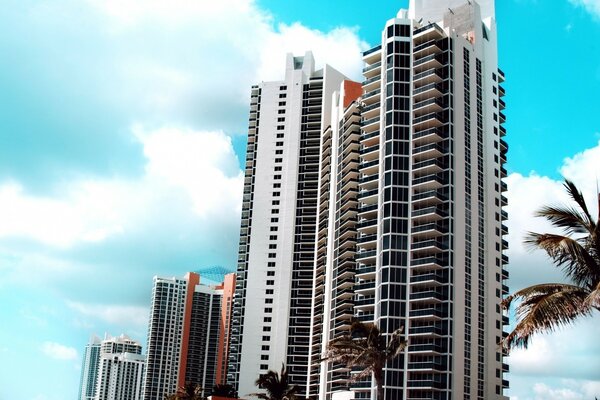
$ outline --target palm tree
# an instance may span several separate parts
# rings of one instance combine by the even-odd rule
[[[564,186],[571,199],[576,203],[576,207],[562,206],[544,206],[535,215],[547,219],[554,226],[563,230],[564,235],[547,233],[542,234],[530,232],[525,242],[532,247],[545,250],[556,266],[562,269],[569,283],[547,283],[534,285],[520,290],[503,300],[503,308],[508,309],[515,300],[521,301],[516,308],[517,324],[513,331],[501,342],[507,350],[514,347],[527,347],[534,333],[553,331],[557,328],[571,323],[577,318],[592,314],[594,310],[600,310],[600,228],[597,221],[591,217],[581,192],[571,181],[565,180]],[[600,210],[600,193],[598,193],[598,204]]]
[[[255,382],[259,389],[263,389],[267,393],[254,393],[249,395],[264,400],[296,400],[297,398],[296,394],[299,389],[297,385],[290,385],[288,372],[283,364],[280,373],[270,370],[265,374],[261,374]]]
[[[217,384],[213,386],[212,390],[212,394],[213,396],[217,396],[229,398],[237,398],[238,396],[237,392],[233,386],[228,384]]]
[[[186,382],[183,386],[178,388],[176,394],[167,395],[166,398],[168,400],[204,400],[204,397],[202,396],[203,388],[199,385],[195,384],[191,382]]]
[[[356,381],[372,375],[376,383],[378,400],[383,400],[383,369],[387,362],[395,358],[403,352],[407,345],[402,335],[403,327],[392,333],[386,345],[386,338],[375,324],[361,322],[354,319],[350,329],[350,333],[331,340],[328,345],[322,361],[339,362],[345,364],[348,368],[359,367],[363,370],[352,376],[351,381]]]

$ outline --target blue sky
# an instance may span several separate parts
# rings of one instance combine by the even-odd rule
[[[152,275],[177,275],[215,263],[233,269],[237,251],[243,163],[250,87],[254,82],[281,78],[286,51],[301,54],[312,48],[319,65],[327,61],[354,79],[360,79],[360,52],[377,43],[383,23],[407,3],[403,1],[379,1],[364,15],[365,1],[287,2],[276,0],[171,1],[149,0],[4,0],[0,12],[0,324],[0,399],[64,400],[76,398],[83,347],[91,334],[128,334],[144,343]],[[597,95],[600,91],[600,0],[500,0],[497,5],[501,68],[506,72],[510,225],[511,288],[519,288],[544,276],[548,280],[561,279],[541,254],[526,252],[521,243],[525,230],[543,230],[548,227],[530,216],[540,204],[565,200],[560,185],[561,174],[574,180],[592,197],[600,171],[600,128]],[[515,399],[588,399],[600,394],[600,330],[597,316],[562,332],[537,338],[529,351],[513,353],[510,395]]]

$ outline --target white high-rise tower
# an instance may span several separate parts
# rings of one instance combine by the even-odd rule
[[[347,331],[350,317],[377,324],[385,336],[403,326],[409,345],[404,354],[387,364],[384,370],[383,383],[386,399],[501,399],[508,382],[502,376],[508,369],[499,345],[507,319],[500,311],[501,297],[509,289],[502,282],[509,276],[504,267],[508,261],[502,250],[507,249],[504,205],[508,202],[503,195],[507,146],[504,140],[504,91],[500,85],[504,77],[497,64],[496,26],[493,17],[493,4],[486,4],[487,18],[482,19],[480,8],[475,1],[447,1],[415,0],[384,26],[381,44],[363,53],[365,65],[362,97],[358,107],[352,103],[332,124],[342,139],[358,108],[361,116],[358,165],[358,193],[354,199],[338,200],[346,192],[325,192],[323,196],[334,200],[319,204],[332,208],[337,219],[329,220],[329,231],[317,241],[332,240],[325,251],[329,257],[322,280],[315,279],[315,297],[324,289],[327,312],[312,311],[315,330],[320,326],[329,336],[313,337],[311,344],[318,349],[312,363],[308,383],[309,393],[323,399],[342,398],[371,399],[376,385],[370,379],[351,386],[347,380],[351,372],[338,365],[314,362],[324,350],[328,340]],[[344,168],[343,159],[337,159],[338,165],[321,165],[331,170],[331,180],[348,177],[351,172],[333,175]],[[351,221],[355,217],[356,237],[352,243],[342,216]],[[345,266],[349,257],[354,260],[354,270]],[[351,301],[354,306],[353,316],[348,315],[347,308]],[[318,262],[315,266],[315,278],[322,272]]]
[[[252,88],[249,130],[236,292],[233,315],[229,373],[228,380],[238,386],[240,396],[257,391],[254,381],[269,369],[279,370],[283,362],[289,370],[292,383],[305,384],[308,361],[308,341],[311,314],[316,210],[319,170],[320,137],[325,127],[322,123],[329,120],[332,94],[346,77],[329,66],[315,71],[313,55],[309,52],[303,57],[288,56],[284,81],[264,82]]]
[[[300,393],[328,400],[373,398],[376,384],[369,378],[355,384],[348,380],[354,372],[343,366],[320,361],[328,341],[349,331],[352,318],[377,324],[385,338],[402,326],[409,346],[401,356],[387,363],[382,374],[385,400],[505,399],[502,391],[509,385],[502,375],[509,370],[499,345],[507,320],[499,305],[507,290],[505,225],[506,155],[503,76],[497,61],[497,37],[492,0],[486,0],[483,9],[473,0],[414,0],[384,25],[380,44],[363,53],[364,79],[359,95],[351,94],[353,85],[343,86],[343,77],[327,67],[324,73],[312,71],[312,58],[289,58],[286,80],[253,86],[238,269],[238,280],[233,321],[230,382],[238,383],[241,395],[256,391],[253,382],[260,374],[287,364],[294,384],[304,384]]]

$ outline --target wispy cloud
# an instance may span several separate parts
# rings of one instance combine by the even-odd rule
[[[138,330],[142,327],[146,326],[148,322],[148,307],[125,306],[118,304],[89,304],[71,301],[67,303],[71,309],[80,315],[114,325],[122,326],[126,326],[133,330],[134,329]]]
[[[77,360],[78,356],[77,350],[71,347],[60,344],[55,342],[48,341],[41,344],[41,350],[43,354],[51,358],[59,360]]]
[[[584,8],[589,12],[593,14],[596,18],[600,18],[600,0],[569,0],[569,2],[577,6],[583,7]]]

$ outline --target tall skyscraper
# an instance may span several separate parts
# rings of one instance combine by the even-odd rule
[[[328,341],[349,331],[352,318],[377,324],[385,337],[402,327],[409,344],[403,355],[387,363],[383,373],[385,400],[505,399],[502,390],[509,385],[502,375],[509,370],[499,345],[507,319],[500,311],[501,296],[507,293],[506,225],[505,168],[507,145],[504,138],[504,75],[497,64],[497,37],[492,1],[486,1],[485,16],[474,0],[410,0],[410,7],[385,23],[380,44],[363,53],[363,81],[360,89],[329,67],[315,73],[311,56],[296,58],[289,56],[285,81],[263,83],[252,88],[247,158],[231,349],[230,382],[238,384],[241,396],[255,390],[253,382],[260,374],[286,363],[294,384],[302,384],[305,394],[328,400],[373,398],[375,383],[369,378],[354,384],[348,382],[353,373],[343,366],[320,361]]]
[[[131,339],[124,335],[115,338],[107,337],[102,341],[99,363],[97,373],[97,385],[94,400],[138,400],[141,398],[142,380],[144,374],[145,356],[141,354],[142,348],[140,343]]]
[[[317,195],[319,178],[320,137],[325,127],[323,121],[329,121],[332,94],[346,77],[329,66],[316,70],[311,52],[302,57],[288,55],[284,81],[264,82],[252,88],[251,96],[250,117],[236,290],[232,328],[229,375],[228,380],[237,386],[241,396],[257,391],[253,381],[269,369],[280,370],[282,363],[287,366],[292,382],[304,385],[308,370],[310,318],[311,314]]]
[[[143,400],[163,400],[165,396],[174,393],[188,382],[198,385],[208,391],[217,383],[222,383],[221,371],[225,369],[224,364],[227,358],[227,350],[221,326],[229,326],[233,290],[235,283],[234,274],[227,275],[221,285],[211,287],[200,284],[200,276],[196,273],[190,272],[183,278],[168,278],[154,277],[148,336],[147,365],[144,380]]]
[[[79,400],[93,400],[96,392],[97,374],[99,362],[101,345],[101,340],[97,335],[92,335],[84,350],[80,380],[79,397],[78,395]]]
[[[318,327],[321,319],[324,332],[321,343],[313,337],[313,343],[323,350],[328,340],[348,326],[347,304],[354,303],[354,316],[362,321],[375,322],[386,336],[403,326],[409,345],[404,354],[387,364],[384,373],[385,399],[501,399],[508,382],[501,377],[508,369],[498,344],[508,319],[501,314],[499,302],[508,289],[502,282],[509,276],[503,267],[509,261],[502,253],[508,246],[502,235],[506,234],[504,184],[507,145],[504,141],[503,89],[500,85],[504,77],[497,64],[496,26],[492,15],[482,18],[478,4],[474,1],[411,1],[409,10],[401,10],[397,17],[387,22],[382,33],[382,43],[362,54],[365,63],[362,97],[360,101],[361,126],[359,139],[358,192],[354,199],[344,198],[347,193],[331,186],[320,196],[334,200],[320,203],[331,209],[327,238],[327,262],[323,280],[315,279],[315,295],[324,287],[327,304],[322,313],[315,306],[312,317]],[[371,398],[375,384],[368,379],[353,386],[347,383],[348,371],[331,363],[313,364],[308,381],[310,393],[327,400],[348,390],[345,398]],[[338,173],[348,166],[339,157],[336,165],[321,164],[322,173],[330,169],[331,181],[348,178],[351,173]],[[337,123],[340,136],[356,118],[352,104]],[[356,218],[355,231],[349,233],[343,226],[345,216],[349,222]],[[346,256],[356,261],[353,267],[344,268]],[[328,148],[324,145],[322,159],[329,160]],[[321,274],[321,264],[316,263],[316,278]]]

